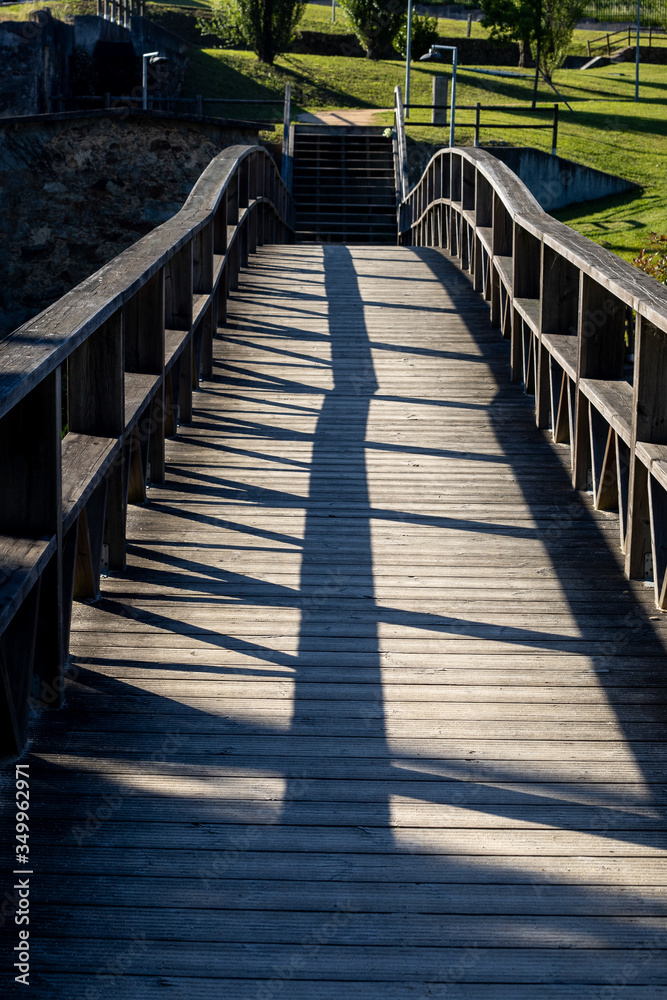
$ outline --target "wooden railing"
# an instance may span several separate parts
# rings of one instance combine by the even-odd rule
[[[203,173],[180,212],[146,236],[0,343],[0,735],[0,752],[15,754],[24,743],[30,704],[56,705],[62,696],[72,599],[89,600],[97,595],[102,566],[121,572],[125,565],[127,504],[145,500],[147,484],[164,481],[165,438],[176,435],[178,424],[192,422],[192,389],[212,373],[212,342],[218,328],[225,324],[228,290],[236,288],[238,273],[258,244],[293,241],[293,204],[272,158],[260,146],[235,146],[221,152]]]
[[[617,31],[608,33],[587,41],[588,57],[592,58],[596,50],[606,51],[607,55],[611,55],[613,50],[620,47],[630,47],[636,43],[637,28],[632,26],[628,26]],[[654,35],[664,39],[665,28],[648,26],[640,28],[640,45],[642,35],[648,35],[648,47],[652,47]]]
[[[596,508],[617,511],[626,572],[630,578],[653,579],[657,606],[667,610],[667,287],[546,214],[515,174],[487,152],[468,148],[442,150],[433,157],[419,182],[400,206],[399,239],[402,244],[441,247],[472,275],[473,286],[490,304],[490,321],[510,343],[511,373],[535,399],[537,425],[549,430],[556,442],[568,443],[573,485],[591,492]]]

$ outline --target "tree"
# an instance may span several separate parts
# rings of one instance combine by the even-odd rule
[[[206,23],[206,31],[217,35],[225,46],[234,47],[245,42],[256,54],[261,62],[272,65],[277,55],[288,50],[293,38],[296,27],[305,10],[306,0],[217,0],[212,5],[214,17],[211,22]]]
[[[539,0],[481,0],[481,8],[483,12],[482,25],[490,30],[491,38],[519,41],[520,55],[519,65],[526,66],[531,62],[531,42],[536,41],[540,33],[539,27],[541,19],[539,11]]]
[[[366,50],[367,58],[375,60],[393,55],[393,41],[405,18],[407,7],[407,0],[338,0],[360,43]]]
[[[551,80],[553,72],[562,65],[571,44],[574,28],[583,15],[586,5],[585,0],[542,0],[542,11],[543,33],[541,49],[540,67],[547,79]]]
[[[481,0],[483,15],[482,24],[490,30],[491,37],[518,40],[521,50],[519,65],[527,65],[531,58],[531,48],[536,51],[540,68],[549,81],[556,68],[561,65],[570,44],[575,25],[583,15],[586,4],[585,0]]]

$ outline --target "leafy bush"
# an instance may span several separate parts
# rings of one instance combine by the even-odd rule
[[[636,266],[662,283],[667,284],[667,234],[660,234],[652,231],[649,235],[650,241],[648,247],[641,250],[638,256],[632,261]]]
[[[211,7],[213,18],[197,18],[197,27],[203,36],[214,35],[219,41],[219,47],[233,49],[244,49],[249,48],[248,38],[244,32],[241,10],[237,0],[213,0]]]
[[[417,60],[429,51],[430,47],[437,42],[438,34],[438,19],[434,16],[413,14],[412,23],[411,56],[413,60]],[[394,38],[394,46],[404,59],[407,55],[407,17]]]

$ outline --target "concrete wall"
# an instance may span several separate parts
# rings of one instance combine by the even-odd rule
[[[488,146],[486,150],[508,165],[526,185],[545,211],[551,211],[571,205],[636,190],[638,186],[629,181],[532,148]]]
[[[109,87],[101,82],[109,79],[108,65],[120,65],[122,56],[130,49],[130,60],[125,59],[123,71],[117,75],[121,84],[115,96],[141,95],[141,55],[148,51],[158,51],[168,56],[168,62],[149,67],[149,92],[156,97],[172,97],[180,95],[188,58],[186,43],[176,35],[140,16],[132,16],[129,29],[93,15],[76,15],[72,25],[53,19],[48,9],[35,11],[26,22],[0,22],[0,116],[48,113],[60,106],[52,99],[103,94]],[[112,52],[117,46],[118,53],[115,57]]]
[[[70,61],[73,50],[73,35],[70,26],[53,19],[48,10],[40,10],[31,15],[29,20],[24,22],[10,21],[0,22],[0,116],[9,115],[42,113],[48,110],[49,95],[56,90],[68,85]]]

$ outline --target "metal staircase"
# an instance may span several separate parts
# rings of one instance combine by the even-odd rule
[[[296,215],[296,240],[301,241],[395,244],[397,240],[396,189],[392,139],[384,136],[382,127],[356,126],[294,125],[293,130],[293,191]]]

